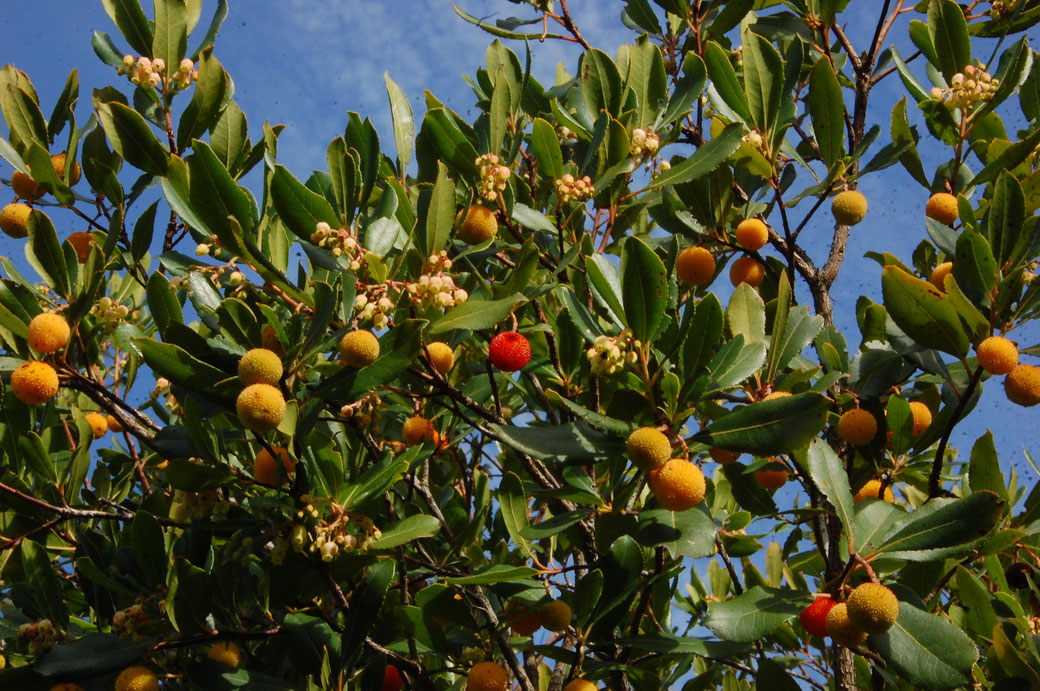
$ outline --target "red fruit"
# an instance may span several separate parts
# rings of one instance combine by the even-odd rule
[[[517,332],[503,332],[496,335],[492,340],[489,346],[489,357],[491,364],[502,371],[511,372],[520,370],[528,363],[531,357],[531,350],[530,345],[526,338]]]
[[[800,613],[799,618],[802,625],[810,635],[820,637],[825,637],[829,635],[826,627],[826,621],[827,615],[831,609],[836,603],[831,597],[817,596],[813,603],[808,606]]]
[[[395,666],[391,665],[386,667],[382,690],[383,691],[400,691],[403,687],[404,682],[399,672]]]

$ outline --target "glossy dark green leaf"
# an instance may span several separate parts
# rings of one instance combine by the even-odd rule
[[[637,650],[643,650],[663,654],[691,654],[707,658],[726,658],[744,653],[751,648],[748,644],[731,641],[708,640],[686,636],[676,636],[665,633],[654,632],[636,637],[623,638],[617,641],[618,645]]]
[[[95,53],[104,63],[117,68],[123,66],[122,59],[123,55],[107,33],[95,30],[92,32],[91,43]]]
[[[828,57],[822,57],[810,72],[808,104],[815,138],[824,162],[830,168],[844,153],[844,134],[845,130],[844,105],[841,88]]]
[[[704,62],[713,86],[725,103],[731,109],[748,124],[752,121],[751,111],[743,86],[738,78],[730,60],[730,53],[714,41],[710,41],[705,45]]]
[[[166,174],[169,156],[143,117],[134,110],[121,103],[115,101],[97,105],[99,121],[115,151],[130,164],[148,173],[161,176]]]
[[[913,276],[894,265],[884,267],[882,278],[882,288],[887,312],[894,322],[916,342],[925,347],[932,348],[960,357],[966,355],[970,346],[968,335],[951,301],[941,292],[929,283]]]
[[[694,181],[716,170],[718,166],[737,150],[740,144],[744,128],[736,122],[726,126],[721,133],[704,144],[690,157],[673,165],[670,170],[658,176],[648,184],[647,190]]]
[[[151,641],[136,641],[108,633],[94,633],[71,641],[53,646],[35,662],[33,666],[37,672],[52,678],[85,678],[120,671],[140,660],[152,643]]]
[[[749,344],[745,344],[743,335],[739,335],[725,342],[714,355],[708,365],[709,384],[706,393],[718,390],[725,390],[739,385],[756,372],[762,368],[766,358],[766,344],[760,341]]]
[[[801,688],[795,679],[779,664],[768,658],[760,659],[755,677],[756,688],[769,689],[773,691],[797,691]]]
[[[779,53],[767,39],[748,30],[742,31],[744,88],[748,100],[752,121],[768,140],[767,133],[772,133],[779,115],[784,83],[784,63]]]
[[[278,214],[287,227],[297,236],[308,242],[318,222],[323,221],[334,227],[339,226],[339,220],[331,205],[325,198],[309,189],[293,177],[284,166],[277,165],[271,180],[271,197]]]
[[[989,637],[1000,622],[992,604],[993,596],[988,587],[974,574],[963,566],[958,566],[956,570],[955,581],[957,588],[958,598],[967,613],[966,628],[972,634],[985,638]]]
[[[724,320],[722,308],[715,295],[711,293],[699,302],[693,315],[687,317],[688,325],[683,346],[683,364],[687,377],[692,376],[711,356],[712,350],[722,337]],[[691,309],[692,305],[688,305],[687,310]]]
[[[1039,128],[1020,141],[1013,143],[992,159],[987,159],[987,164],[967,185],[972,186],[979,185],[995,180],[1002,174],[1013,169],[1020,164],[1034,152],[1040,142],[1040,130]]]
[[[153,515],[143,510],[138,510],[130,526],[132,547],[139,567],[148,580],[147,585],[154,588],[165,585],[166,581],[166,570],[168,561],[164,538],[163,529]]]
[[[472,299],[447,311],[444,315],[433,324],[430,330],[431,335],[446,333],[453,330],[460,329],[477,331],[491,328],[500,323],[519,305],[527,301],[523,295],[514,295],[509,298],[483,301]]]
[[[696,435],[694,439],[716,447],[764,456],[793,451],[805,445],[825,427],[830,403],[827,397],[811,392],[759,402],[736,409],[713,423]]]
[[[541,118],[535,118],[532,126],[531,141],[533,152],[539,164],[539,170],[542,175],[553,180],[561,178],[564,173],[562,153],[558,136],[553,126]]]
[[[217,6],[206,32],[200,44],[190,57],[193,60],[197,61],[201,53],[214,44],[215,38],[228,14],[229,9],[227,0],[217,0]]]
[[[903,526],[879,547],[877,552],[888,557],[917,561],[929,561],[963,553],[973,544],[982,539],[1000,518],[1007,503],[995,493],[985,490],[943,504],[934,510],[919,510],[911,515]]]
[[[188,167],[190,184],[189,191],[193,211],[209,230],[218,236],[223,246],[240,255],[248,255],[239,236],[242,228],[249,229],[253,228],[253,209],[249,194],[239,186],[206,143],[194,139],[193,146],[194,152],[186,161]],[[241,229],[233,228],[229,217],[236,219]]]
[[[928,6],[927,19],[928,30],[938,61],[938,66],[948,83],[956,73],[961,72],[971,59],[971,43],[969,38],[967,24],[961,7],[952,0],[931,0]]]
[[[812,600],[812,594],[806,591],[802,591],[755,586],[741,595],[726,601],[709,604],[707,615],[702,623],[717,636],[725,641],[750,642],[757,640],[768,634],[784,622],[798,615]]]
[[[25,247],[26,258],[30,264],[48,284],[62,296],[71,297],[72,288],[65,256],[53,225],[49,217],[40,211],[35,210],[29,215],[28,226],[28,241]]]
[[[945,619],[921,610],[906,602],[900,602],[898,620],[888,632],[869,637],[870,646],[880,654],[897,674],[908,682],[929,689],[948,689],[970,683],[972,666],[978,658],[977,648],[970,638],[956,626]]]
[[[643,545],[664,545],[673,558],[687,557],[698,558],[710,556],[716,552],[715,538],[717,527],[711,517],[698,506],[686,511],[671,511],[663,509],[642,510],[639,515],[640,523],[637,535],[638,542]]]
[[[440,521],[433,516],[418,514],[409,517],[388,526],[382,530],[382,536],[371,544],[371,549],[386,549],[396,547],[421,538],[428,538],[437,534],[441,526]]]
[[[626,6],[625,11],[629,18],[641,28],[652,33],[660,33],[661,29],[658,19],[653,9],[649,4],[647,0],[626,0]]]
[[[988,430],[985,434],[977,439],[971,450],[968,472],[969,485],[973,493],[987,490],[993,492],[1004,502],[1009,500],[1008,490],[1005,484],[1005,480],[1000,468],[999,458],[995,446],[992,432]]]
[[[505,474],[500,482],[498,494],[502,518],[511,539],[529,557],[533,557],[533,549],[531,543],[521,534],[529,526],[528,507],[528,500],[519,476],[511,472]]]
[[[154,0],[154,30],[151,57],[164,59],[168,73],[176,69],[186,52],[188,27],[188,12],[185,0]]]
[[[367,636],[379,620],[384,601],[390,588],[396,578],[396,566],[394,560],[379,560],[367,569],[359,585],[351,595],[343,639],[343,647],[342,651],[344,662],[349,667],[352,660],[362,653]]]
[[[31,95],[14,84],[0,82],[0,107],[9,130],[10,143],[23,159],[34,143],[45,148],[48,141],[47,126],[38,104]]]
[[[813,439],[806,454],[804,464],[813,482],[834,509],[847,534],[852,534],[854,504],[847,473],[843,463],[828,443],[821,439]]]
[[[323,619],[300,612],[294,612],[285,616],[282,625],[285,629],[288,641],[288,656],[293,666],[309,674],[318,676],[326,659],[332,664],[339,666],[342,654],[343,637],[332,629],[330,625]]]
[[[782,336],[772,344],[769,356],[770,369],[771,373],[788,366],[805,348],[809,346],[824,327],[824,319],[817,315],[810,315],[807,307],[797,306],[790,311]]]
[[[156,373],[168,379],[174,384],[179,385],[201,394],[212,395],[215,383],[228,378],[227,374],[193,356],[177,345],[159,342],[151,339],[136,339],[134,342],[140,350],[146,362]]]
[[[210,144],[214,152],[222,164],[230,171],[238,171],[236,163],[247,150],[248,145],[247,132],[248,126],[246,117],[234,101],[230,101],[221,113],[219,118],[212,126],[210,136]]]
[[[694,51],[689,51],[685,56],[682,73],[670,95],[668,106],[662,117],[662,122],[670,124],[687,114],[701,94],[707,77],[707,71],[703,60]]]
[[[993,254],[1002,267],[1016,254],[1014,249],[1021,244],[1023,234],[1022,229],[1025,218],[1025,200],[1022,186],[1010,172],[1003,172],[997,179],[990,208],[986,216],[986,235]]]
[[[927,177],[916,146],[917,138],[914,132],[910,127],[906,109],[906,100],[904,96],[893,108],[891,119],[890,132],[893,144],[909,144],[910,146],[901,150],[898,159],[913,179],[926,188],[930,188],[930,183]]]
[[[582,54],[579,70],[583,76],[581,83],[582,92],[586,103],[591,113],[595,116],[604,111],[615,117],[619,116],[622,103],[623,89],[621,76],[616,65],[609,55],[598,49],[593,49]]]
[[[199,75],[195,85],[192,99],[185,108],[178,123],[176,142],[182,152],[193,140],[200,137],[218,122],[221,107],[226,97],[229,86],[229,78],[220,62],[213,56],[211,51],[206,51],[200,58],[198,66]]]
[[[569,459],[593,462],[622,454],[624,447],[624,441],[595,430],[582,423],[570,423],[562,425],[547,427],[522,427],[510,425],[493,425],[492,429],[506,444],[523,453],[539,458]]]
[[[211,586],[210,574],[194,565],[186,557],[174,556],[172,562],[175,574],[166,599],[166,612],[175,629],[183,635],[188,635],[203,630],[212,607],[213,590]]]
[[[442,163],[438,163],[438,176],[431,195],[427,213],[425,228],[425,248],[428,255],[433,255],[440,251],[447,243],[452,231],[455,217],[455,184],[448,175],[448,170]]]
[[[48,142],[53,141],[62,130],[67,122],[78,101],[79,95],[79,78],[77,69],[73,69],[67,77],[64,87],[55,104],[47,123]],[[73,165],[67,158],[66,165]]]
[[[528,578],[539,572],[537,569],[525,566],[511,566],[504,564],[495,564],[489,567],[477,570],[473,575],[445,579],[445,583],[457,585],[485,585],[502,582],[519,580]]]
[[[991,248],[985,237],[970,228],[966,228],[959,234],[956,245],[956,253],[953,265],[953,273],[958,283],[973,287],[984,294],[990,293],[996,286],[1000,277],[997,263],[994,258]]]
[[[66,626],[69,619],[68,607],[63,594],[61,583],[44,546],[29,539],[21,540],[20,551],[22,569],[36,605],[58,627]]]
[[[668,98],[668,81],[660,48],[644,36],[639,38],[629,52],[629,61],[626,82],[629,90],[637,98],[635,117],[633,124],[637,127],[645,128],[654,125],[664,108]]]
[[[183,315],[180,303],[167,278],[159,272],[150,274],[146,289],[146,295],[149,309],[160,335],[164,334],[168,325],[172,322],[183,323]]]
[[[637,339],[645,342],[653,339],[657,334],[661,325],[668,302],[668,274],[663,262],[642,240],[632,237],[627,240],[622,251],[622,298],[627,324],[633,331]]]
[[[139,0],[101,0],[105,10],[131,47],[135,50],[138,55],[145,56],[149,55],[152,49],[153,43],[152,31],[149,22],[142,9]]]

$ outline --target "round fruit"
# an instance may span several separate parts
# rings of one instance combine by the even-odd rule
[[[399,691],[404,687],[404,682],[398,669],[392,665],[388,665],[385,670],[382,691]]]
[[[581,679],[575,679],[570,682],[564,687],[563,691],[597,691],[598,687],[594,683]]]
[[[866,410],[859,408],[848,410],[840,417],[837,428],[839,436],[845,441],[855,446],[863,446],[867,444],[875,437],[878,427],[877,421],[873,414]]]
[[[431,366],[442,375],[446,375],[452,368],[454,363],[454,356],[453,349],[447,344],[443,342],[431,342],[426,347],[428,356]]]
[[[66,153],[62,152],[51,156],[51,164],[56,175],[65,182],[67,186],[71,187],[77,184],[81,176],[81,168],[79,162],[73,162],[69,180],[64,180],[64,174],[66,162]]]
[[[12,391],[19,400],[29,405],[37,405],[48,401],[57,394],[59,386],[58,374],[49,364],[37,361],[30,361],[21,365],[12,373],[10,381]]]
[[[86,691],[82,686],[76,683],[66,682],[67,683],[62,683],[52,686],[49,691]],[[0,669],[2,669],[1,665]]]
[[[253,475],[257,482],[267,485],[274,486],[278,485],[276,458],[265,448],[256,454],[253,465]],[[274,445],[273,450],[280,460],[282,467],[282,485],[294,474],[295,464],[287,450]]]
[[[0,229],[9,236],[16,239],[25,238],[28,234],[28,220],[32,209],[28,205],[17,203],[13,203],[5,206],[0,211]]]
[[[811,604],[804,609],[799,616],[799,620],[803,627],[810,635],[820,637],[826,637],[828,633],[826,626],[826,618],[831,609],[837,604],[832,598],[823,596],[817,596]]]
[[[886,486],[884,490],[883,496],[880,496],[882,482],[877,479],[871,479],[861,488],[854,495],[854,503],[858,503],[869,498],[881,498],[885,501],[890,502],[894,502],[894,493],[891,486]]]
[[[242,659],[242,651],[235,643],[222,641],[217,643],[211,647],[207,654],[207,658],[215,660],[231,667],[238,667]]]
[[[238,376],[243,384],[248,385],[260,383],[276,386],[282,377],[283,366],[280,358],[273,351],[263,348],[256,348],[248,351],[243,355],[238,364]]]
[[[105,415],[96,412],[86,413],[85,418],[91,428],[94,439],[101,439],[108,431],[108,423]]]
[[[659,504],[664,508],[671,511],[684,511],[693,507],[704,498],[706,488],[705,479],[702,472],[695,464],[680,458],[668,460],[661,468],[650,472],[648,484]]]
[[[489,359],[492,365],[503,371],[510,372],[521,370],[531,359],[531,350],[530,345],[526,338],[517,332],[503,332],[496,335],[489,344]]]
[[[838,603],[831,608],[826,617],[825,622],[828,635],[837,643],[846,647],[860,647],[866,639],[867,634],[855,626],[849,618],[846,603]]]
[[[1009,340],[1001,336],[992,336],[983,340],[976,348],[979,364],[990,374],[995,375],[1008,374],[1018,365],[1019,357],[1017,347]]]
[[[686,247],[678,256],[676,260],[676,273],[680,282],[690,285],[705,285],[709,283],[714,275],[716,266],[714,256],[706,249],[702,247]]]
[[[642,470],[651,471],[663,466],[671,456],[671,445],[666,435],[653,427],[642,427],[633,431],[626,440],[626,450],[633,463]]]
[[[957,198],[953,195],[948,193],[936,193],[929,198],[926,204],[926,216],[946,225],[951,225],[957,220],[959,215]]]
[[[564,631],[569,627],[573,614],[571,608],[563,599],[558,599],[553,601],[539,611],[541,625],[549,631],[557,633]]]
[[[404,423],[402,429],[402,438],[406,445],[410,446],[414,446],[419,444],[426,440],[432,441],[435,446],[438,440],[438,434],[432,422],[424,417],[420,416],[414,416],[407,419]]]
[[[238,397],[236,405],[237,415],[245,428],[255,432],[265,432],[275,428],[280,424],[285,415],[286,409],[286,403],[280,390],[273,386],[266,384],[252,384],[244,389]]]
[[[140,666],[133,666],[123,670],[115,681],[115,691],[158,691],[159,687],[157,677],[151,670],[146,667]]]
[[[944,281],[946,276],[950,274],[953,267],[953,263],[949,261],[938,264],[932,271],[929,278],[929,283],[930,283],[941,291],[945,292]]]
[[[912,438],[916,438],[922,435],[932,423],[932,413],[926,404],[920,401],[910,401],[909,406],[912,414],[913,422],[911,433]]]
[[[496,237],[498,232],[498,223],[493,211],[485,207],[477,205],[471,205],[466,213],[465,219],[460,224],[458,234],[460,239],[470,245],[476,245]],[[462,210],[456,216],[456,224],[461,219]]]
[[[514,634],[522,636],[530,636],[541,627],[541,622],[539,613],[521,605],[511,605],[507,610],[509,626]]]
[[[339,351],[342,359],[346,364],[357,368],[361,368],[370,365],[376,361],[380,354],[379,341],[371,331],[363,330],[356,330],[347,333],[343,336],[339,345]]]
[[[736,238],[741,247],[749,251],[756,251],[764,246],[768,240],[768,227],[763,221],[757,218],[752,218],[741,221],[738,225],[735,232]]]
[[[70,234],[67,240],[75,250],[79,263],[85,263],[89,257],[92,241],[92,237],[89,233],[82,231],[77,231]]]
[[[123,431],[124,427],[123,426],[119,419],[109,413],[106,417],[106,424],[110,432],[118,433]]]
[[[1007,399],[1016,404],[1027,407],[1035,406],[1040,400],[1040,368],[1031,365],[1019,364],[1006,376],[1004,384]]]
[[[50,354],[61,350],[69,343],[71,331],[67,321],[60,315],[53,313],[42,313],[35,316],[30,322],[28,328],[27,340],[32,349],[43,354]]]
[[[866,197],[860,192],[856,190],[846,190],[835,196],[832,202],[832,213],[836,221],[841,225],[853,226],[861,222],[867,214],[868,204]]]
[[[709,451],[709,455],[713,460],[721,465],[726,465],[734,462],[739,459],[742,453],[713,447]]]
[[[509,677],[505,669],[493,662],[481,662],[474,665],[467,676],[466,691],[508,691]]]
[[[899,610],[899,602],[895,594],[886,586],[872,582],[866,582],[854,589],[847,601],[847,614],[852,623],[859,629],[869,634],[880,634],[890,629],[897,619]]]
[[[763,265],[752,257],[742,257],[734,261],[730,268],[729,274],[731,282],[735,287],[744,282],[754,289],[764,280],[765,270]]]
[[[12,175],[11,182],[11,186],[17,197],[25,200],[32,201],[43,196],[45,192],[44,188],[40,185],[28,175],[20,171],[15,171]]]
[[[755,472],[756,481],[763,487],[768,490],[775,491],[784,485],[788,480],[788,474],[787,470],[769,468],[765,468]]]

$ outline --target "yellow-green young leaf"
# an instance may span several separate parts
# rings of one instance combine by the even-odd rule
[[[940,291],[929,283],[907,273],[894,265],[884,267],[882,278],[882,287],[885,308],[893,321],[917,343],[928,348],[933,348],[960,357],[966,356],[970,345],[968,335],[951,301]]]
[[[813,600],[810,592],[755,586],[741,595],[726,601],[709,604],[707,614],[702,623],[720,638],[727,641],[750,642],[757,640],[768,634],[782,623],[798,615]]]
[[[716,421],[696,435],[694,439],[716,447],[764,456],[793,451],[804,446],[825,427],[830,403],[823,395],[810,392],[755,403],[735,410]]]
[[[389,73],[385,71],[384,78],[390,102],[393,121],[393,126],[400,167],[402,174],[411,158],[412,149],[415,137],[415,130],[413,114],[408,98],[401,88],[390,78]]]
[[[882,656],[899,677],[913,684],[930,689],[945,689],[957,687],[970,682],[972,666],[978,657],[978,651],[973,641],[958,628],[947,620],[918,609],[904,600],[899,605],[899,613],[896,623],[887,632],[870,636],[869,645]]]
[[[814,135],[824,161],[829,168],[844,154],[844,133],[845,129],[844,106],[841,88],[830,62],[826,56],[819,60],[810,73],[808,106],[813,125]]]
[[[877,550],[877,554],[892,558],[914,561],[932,561],[962,554],[987,534],[1001,517],[1006,504],[995,492],[983,490],[964,498],[945,502],[934,500],[924,507],[915,511],[895,534],[887,538]]]
[[[134,110],[118,101],[101,104],[97,106],[100,123],[115,151],[130,164],[144,171],[161,177],[166,174],[169,155],[142,116]]]

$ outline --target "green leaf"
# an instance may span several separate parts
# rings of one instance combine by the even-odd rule
[[[168,561],[162,527],[151,513],[143,510],[138,510],[130,526],[130,530],[132,546],[138,565],[148,580],[146,584],[152,588],[165,585],[166,580],[166,569]]]
[[[392,524],[382,531],[382,536],[371,544],[371,549],[386,549],[400,546],[417,539],[431,537],[437,534],[441,526],[440,522],[436,517],[422,514],[414,515]]]
[[[390,102],[394,133],[398,153],[399,169],[402,175],[410,160],[415,137],[415,129],[412,108],[405,93],[390,77],[388,71],[383,73]]]
[[[185,56],[187,45],[187,8],[185,0],[154,0],[155,18],[151,57],[164,59],[168,75],[177,69],[181,60]]]
[[[431,336],[459,329],[476,331],[491,328],[503,321],[520,304],[526,302],[527,298],[522,295],[515,295],[508,298],[498,300],[484,301],[472,299],[447,311],[444,316],[434,322],[430,330]]]
[[[713,87],[722,98],[725,103],[739,117],[745,122],[752,123],[752,118],[750,108],[743,86],[738,79],[735,71],[730,60],[730,54],[714,41],[709,41],[706,45],[704,55],[704,62]]]
[[[166,599],[166,612],[175,629],[183,635],[188,635],[205,629],[207,625],[207,618],[212,608],[213,590],[209,573],[197,567],[184,557],[174,556],[172,562],[175,574]]]
[[[902,507],[880,499],[868,498],[856,504],[854,508],[855,514],[852,534],[854,538],[856,550],[865,555],[876,549],[892,531],[896,527],[907,518],[907,512]]]
[[[852,534],[854,504],[847,473],[841,460],[830,446],[823,439],[813,439],[808,449],[805,465],[812,480],[833,507],[847,534]]]
[[[644,510],[639,513],[640,522],[637,534],[637,541],[643,546],[663,545],[667,548],[671,557],[677,559],[681,557],[701,558],[713,555],[716,549],[715,540],[717,526],[709,515],[699,507],[685,511],[671,511],[663,509]]]
[[[783,623],[798,615],[812,600],[812,594],[806,591],[799,591],[788,589],[767,588],[759,585],[732,599],[722,602],[709,603],[707,614],[702,623],[716,635],[725,641],[753,642],[767,635]]]
[[[807,307],[797,306],[790,311],[782,336],[771,345],[769,360],[771,373],[784,368],[812,342],[824,327],[824,319],[817,315],[810,315]]]
[[[935,504],[939,507],[929,511],[919,510],[913,513],[895,534],[891,536],[877,549],[877,553],[888,557],[913,561],[930,561],[964,553],[970,546],[983,538],[997,522],[1002,514],[1006,504],[996,493],[983,490],[968,496],[939,505],[935,499],[930,504]]]
[[[537,569],[524,566],[512,566],[504,564],[495,564],[477,571],[472,575],[445,579],[445,582],[451,585],[485,585],[509,581],[517,581],[528,578],[538,573]]]
[[[506,135],[511,99],[509,80],[504,77],[504,70],[501,65],[496,72],[488,117],[489,123],[489,129],[488,152],[493,153],[499,152]]]
[[[841,88],[828,57],[822,57],[810,72],[808,105],[816,141],[821,153],[822,159],[829,169],[844,155],[844,134],[845,130],[844,105]]]
[[[524,204],[517,202],[513,207],[511,215],[512,219],[528,229],[547,232],[554,236],[558,234],[558,230],[546,216],[540,212]]]
[[[1020,141],[1013,143],[994,158],[987,160],[987,165],[968,183],[968,187],[979,185],[995,180],[1002,174],[1013,169],[1032,154],[1040,143],[1040,127]]]
[[[284,166],[276,165],[271,180],[271,197],[278,215],[291,231],[306,242],[310,242],[310,237],[319,221],[324,221],[334,227],[338,226],[340,222],[330,203],[322,196],[313,192],[295,178]]]
[[[64,254],[53,225],[47,215],[38,210],[34,210],[29,214],[28,227],[28,241],[25,247],[25,255],[30,264],[48,284],[61,295],[67,298],[71,297],[71,284]]]
[[[642,240],[631,236],[625,243],[622,252],[622,297],[627,324],[633,331],[637,339],[646,342],[652,340],[659,331],[668,302],[668,274],[663,262]]]
[[[532,544],[523,535],[523,531],[529,527],[528,506],[528,501],[521,478],[514,473],[510,472],[504,475],[499,486],[498,496],[502,519],[512,541],[529,557],[534,557]]]
[[[448,176],[448,171],[443,163],[438,162],[438,175],[432,193],[427,211],[425,230],[426,249],[427,255],[432,255],[440,251],[446,244],[453,228],[455,213],[455,184]]]
[[[425,320],[405,320],[379,338],[380,348],[380,356],[370,365],[361,369],[347,368],[321,382],[311,395],[315,397],[353,400],[392,381],[416,362],[421,348],[420,333],[427,323]]]
[[[193,140],[201,136],[218,122],[221,107],[227,95],[230,80],[221,63],[213,56],[211,51],[206,51],[200,58],[198,66],[199,76],[194,88],[194,94],[181,116],[178,125],[176,142],[182,152]]]
[[[717,447],[764,456],[793,451],[805,445],[825,427],[830,406],[829,400],[820,394],[809,392],[755,403],[736,409],[718,420],[694,436],[695,440]]]
[[[705,393],[729,389],[740,384],[762,367],[766,358],[766,345],[761,341],[745,345],[743,335],[739,335],[725,342],[719,349],[707,366],[709,377],[709,385]]]
[[[540,173],[548,179],[560,179],[564,173],[562,153],[558,137],[552,125],[542,118],[534,118],[531,137],[531,145],[535,156],[538,161]]]
[[[119,671],[139,661],[153,643],[152,641],[137,642],[107,633],[92,633],[74,641],[53,646],[34,663],[33,668],[39,673],[52,678],[75,678],[79,679],[98,676]]]
[[[236,163],[247,149],[247,119],[239,107],[234,101],[230,101],[221,113],[219,118],[212,127],[210,137],[210,143],[213,150],[223,165],[230,171],[237,171]]]
[[[955,258],[953,264],[953,273],[958,284],[971,286],[985,294],[990,293],[997,285],[999,278],[999,270],[988,242],[981,234],[970,228],[965,228],[957,237]]]
[[[29,539],[21,541],[20,555],[25,578],[37,607],[60,628],[64,628],[69,620],[67,606],[60,581],[45,547]]]
[[[687,51],[683,65],[683,71],[674,89],[672,90],[667,108],[661,119],[663,123],[671,124],[688,113],[697,99],[701,96],[707,76],[706,68],[703,60],[694,51]]]
[[[594,252],[586,261],[586,270],[589,281],[596,295],[606,304],[610,311],[610,317],[620,326],[624,326],[625,309],[622,305],[622,288],[620,275],[616,267],[606,257]]]
[[[890,132],[893,144],[911,144],[909,148],[903,149],[898,158],[912,178],[926,188],[930,189],[930,183],[927,177],[916,146],[917,140],[910,126],[906,110],[906,100],[905,95],[893,108],[891,119]]]
[[[183,315],[180,303],[167,278],[159,272],[155,272],[150,275],[146,288],[146,295],[148,306],[157,329],[160,335],[164,335],[170,322],[183,324]]]
[[[971,451],[968,471],[969,485],[973,493],[986,490],[994,492],[1002,501],[1009,502],[1009,496],[1004,477],[1001,471],[998,456],[994,445],[993,434],[988,429],[986,433],[978,438],[973,446]]]
[[[883,268],[882,288],[886,310],[895,323],[917,343],[928,348],[933,348],[960,357],[966,356],[971,342],[956,311],[949,298],[929,283],[911,275],[893,264]]]
[[[508,425],[491,425],[492,430],[504,443],[521,452],[537,458],[593,462],[622,455],[624,448],[624,441],[597,431],[582,423],[568,423],[563,425],[532,427],[523,427]]]
[[[178,346],[168,343],[163,343],[147,338],[140,338],[133,341],[140,350],[143,357],[150,367],[158,374],[166,378],[172,383],[184,387],[211,399],[215,396],[214,384],[229,378],[226,373],[196,358]]]
[[[725,127],[721,133],[704,144],[689,158],[673,165],[670,170],[660,175],[649,183],[645,189],[649,191],[670,185],[675,185],[695,180],[713,171],[739,148],[743,131],[743,125],[732,123]]]
[[[749,650],[750,646],[743,643],[728,641],[705,640],[688,636],[676,636],[665,633],[654,632],[636,637],[623,638],[616,641],[617,645],[637,650],[644,650],[664,654],[691,654],[707,658],[727,658],[743,654]]]
[[[394,560],[384,558],[366,569],[363,579],[351,595],[342,641],[342,652],[344,664],[347,668],[351,668],[353,662],[362,652],[369,633],[380,620],[380,613],[390,587],[396,579],[396,566]]]
[[[379,463],[370,467],[353,483],[346,485],[344,493],[339,499],[339,503],[348,508],[360,504],[373,497],[382,495],[387,489],[401,479],[408,468],[409,460],[405,455],[394,457],[388,453]],[[417,450],[412,455],[418,452],[419,447],[413,447]]]
[[[1022,186],[1010,172],[1004,172],[997,178],[991,204],[986,216],[986,235],[995,258],[1002,267],[1007,267],[1009,260],[1018,254],[1017,249],[1029,240],[1022,231],[1025,218],[1025,200]]]
[[[688,378],[692,376],[711,356],[712,351],[721,338],[723,331],[723,311],[715,295],[711,293],[697,304],[695,312],[688,317],[684,327],[688,325],[683,346],[683,370]],[[693,305],[687,305],[688,310]]]
[[[581,88],[586,104],[594,117],[603,111],[616,118],[620,115],[623,92],[621,77],[616,65],[610,57],[601,50],[595,48],[582,54],[579,66],[579,70],[582,75]]]
[[[102,4],[107,13],[126,40],[138,55],[145,56],[150,54],[153,44],[152,32],[148,20],[143,11],[138,0],[102,0]]]
[[[764,302],[756,290],[742,282],[734,291],[726,310],[726,320],[728,329],[732,337],[742,336],[745,343],[750,344],[764,342],[766,319]]]
[[[668,83],[660,48],[649,40],[645,35],[637,39],[635,46],[629,50],[629,62],[626,77],[627,86],[637,99],[635,117],[631,124],[636,127],[645,128],[654,125],[666,104],[668,96]]]
[[[53,141],[68,121],[70,115],[78,101],[79,93],[79,78],[77,69],[73,69],[67,77],[64,87],[55,104],[47,124],[48,141]],[[71,166],[71,162],[67,159],[66,164]]]
[[[961,72],[971,59],[971,46],[966,19],[960,6],[952,0],[931,0],[927,13],[928,32],[935,50],[939,68],[948,83],[956,73]]]
[[[94,30],[92,33],[91,43],[95,53],[104,63],[117,68],[123,66],[122,59],[123,55],[107,33]]]
[[[287,635],[289,660],[294,667],[309,674],[319,675],[326,661],[334,664],[339,668],[342,652],[343,637],[335,632],[327,622],[322,619],[299,612],[294,612],[285,616],[282,623]]]
[[[767,39],[746,29],[742,32],[744,85],[753,122],[762,133],[766,141],[770,139],[779,115],[784,86],[784,63],[779,53]]]
[[[909,683],[930,689],[947,689],[969,684],[972,678],[972,666],[978,658],[978,651],[973,641],[962,631],[947,620],[916,608],[908,602],[900,602],[897,621],[887,633],[870,636],[870,645],[891,665],[893,671]]]
[[[20,156],[25,157],[34,144],[38,144],[45,149],[48,141],[47,126],[36,100],[28,93],[15,84],[0,82],[3,87],[0,97],[0,104],[4,118],[9,128],[10,143]]]
[[[115,101],[97,105],[99,121],[115,151],[130,164],[152,175],[164,176],[167,171],[169,155],[152,132],[144,118],[134,110],[119,102]]]
[[[198,60],[200,54],[213,45],[217,34],[228,14],[229,9],[227,0],[217,0],[217,5],[216,9],[201,43],[195,51],[190,57],[194,60]]]
[[[189,194],[193,211],[211,232],[216,234],[224,247],[240,256],[248,256],[248,252],[231,224],[231,217],[244,229],[253,229],[253,210],[250,196],[243,188],[239,187],[209,146],[204,142],[193,140],[193,153],[186,161],[189,172]]]

